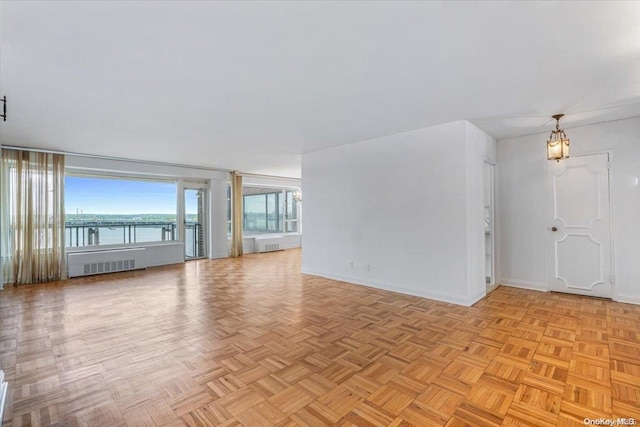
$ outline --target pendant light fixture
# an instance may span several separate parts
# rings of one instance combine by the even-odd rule
[[[302,201],[302,197],[301,190],[299,187],[293,194],[293,199],[294,201],[299,203]]]
[[[559,121],[565,114],[557,114],[552,116],[556,121],[556,126],[555,130],[552,130],[548,141],[547,142],[547,148],[548,160],[557,160],[569,158],[569,149],[570,141],[567,137],[565,132],[559,126]]]

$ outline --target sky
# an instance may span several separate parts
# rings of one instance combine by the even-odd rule
[[[66,176],[65,181],[65,211],[67,215],[74,215],[80,210],[85,214],[175,214],[177,209],[177,183],[165,182],[153,182],[138,180],[108,179],[101,178]]]

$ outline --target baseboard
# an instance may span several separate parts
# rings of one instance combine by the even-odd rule
[[[546,283],[542,282],[527,282],[518,280],[502,278],[502,279],[498,280],[496,284],[507,286],[524,289],[533,290],[537,291],[548,292],[548,287]]]
[[[472,305],[484,296],[479,294],[469,298],[465,298],[455,295],[431,291],[432,290],[417,289],[391,283],[378,281],[374,279],[355,276],[341,275],[313,269],[302,267],[301,272],[306,274],[323,277],[334,280],[346,282],[354,284],[392,292],[396,292],[408,295],[459,305],[468,306]]]
[[[301,248],[301,246],[296,244],[292,245],[283,245],[280,250],[285,250]],[[254,250],[246,251],[243,252],[243,254],[257,254],[261,252],[256,252],[255,249]],[[270,253],[268,252],[263,252],[266,253]]]
[[[288,249],[292,249],[301,248],[301,245],[299,244],[292,244],[290,245],[283,245],[283,249],[287,250]]]
[[[229,253],[227,252],[223,253],[215,254],[211,254],[211,256],[209,256],[209,259],[216,259],[229,258]]]
[[[470,306],[474,304],[483,298],[487,295],[486,288],[484,289],[480,289],[473,295],[469,298],[469,303],[468,305]]]
[[[628,303],[633,304],[640,305],[640,296],[637,295],[625,294],[616,293],[614,300],[618,302]]]

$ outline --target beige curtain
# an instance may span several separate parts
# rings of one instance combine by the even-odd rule
[[[230,174],[231,186],[232,210],[232,223],[231,246],[231,257],[238,257],[243,255],[243,237],[242,233],[243,227],[243,200],[242,177],[236,170]]]
[[[2,275],[4,283],[24,284],[64,279],[66,275],[64,253],[64,155],[8,149],[1,149],[0,175],[0,252],[2,259]]]

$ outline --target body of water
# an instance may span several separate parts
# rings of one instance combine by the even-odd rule
[[[135,226],[97,227],[90,227],[98,230],[97,239],[99,245],[106,245],[151,242],[163,241],[163,232],[166,240],[171,240],[171,233],[166,231],[161,225],[137,225]],[[85,246],[90,244],[91,239],[94,239],[92,243],[96,244],[94,237],[90,236],[89,227],[70,227],[65,230],[66,247]]]

